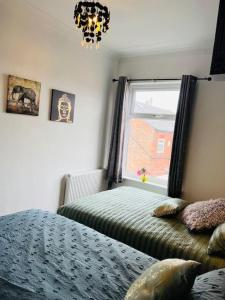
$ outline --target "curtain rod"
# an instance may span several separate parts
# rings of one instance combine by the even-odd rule
[[[156,81],[179,81],[182,79],[180,78],[167,78],[165,79],[160,78],[156,79],[128,79],[128,82],[136,82],[151,81],[155,82]],[[197,78],[197,80],[201,80],[212,81],[212,78],[210,77],[206,77],[204,78]],[[120,80],[116,79],[111,80],[114,82],[118,82]]]

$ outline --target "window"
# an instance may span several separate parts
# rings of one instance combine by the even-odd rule
[[[168,82],[141,84],[132,84],[131,86],[129,115],[128,116],[126,131],[126,140],[125,155],[126,159],[124,167],[125,167],[125,176],[131,178],[138,179],[138,170],[145,169],[149,174],[149,182],[155,184],[161,185],[167,187],[168,175],[170,162],[175,121],[180,89],[180,81],[175,82]]]
[[[158,139],[157,148],[157,153],[162,153],[163,154],[165,150],[165,139]]]

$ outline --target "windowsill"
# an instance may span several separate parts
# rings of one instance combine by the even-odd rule
[[[125,175],[124,180],[124,184],[127,185],[125,184],[132,186],[147,190],[153,192],[165,195],[167,195],[167,187],[160,185],[148,182],[144,183],[140,181],[130,177],[126,177]]]

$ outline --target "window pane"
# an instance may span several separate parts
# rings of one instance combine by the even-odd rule
[[[157,144],[157,153],[164,153],[165,149],[165,145],[166,141],[165,139],[158,139]]]
[[[149,178],[149,182],[166,186],[168,181],[168,175],[171,155],[173,135],[175,121],[171,120],[143,119],[131,119],[129,123],[128,138],[128,146],[126,166],[126,176],[137,179],[141,178],[137,175],[138,170],[145,168],[150,175]]]
[[[134,92],[134,107],[133,112],[135,113],[156,114],[176,114],[177,107],[179,95],[179,91],[177,90],[168,91],[168,90],[146,90],[138,91],[138,90]]]

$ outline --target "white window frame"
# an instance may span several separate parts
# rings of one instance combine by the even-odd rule
[[[169,91],[180,91],[181,80],[176,81],[170,81],[154,82],[142,83],[144,82],[136,83],[131,83],[129,93],[129,102],[128,111],[126,119],[125,134],[124,160],[123,165],[123,173],[124,173],[123,177],[130,185],[133,181],[134,186],[140,185],[138,186],[146,187],[147,190],[151,190],[163,194],[167,194],[167,187],[160,185],[152,183],[142,183],[135,179],[130,177],[125,174],[127,162],[128,145],[129,129],[129,124],[130,120],[136,118],[140,119],[175,120],[176,114],[155,114],[145,113],[147,114],[141,113],[134,113],[135,99],[135,92],[138,91],[152,90],[153,91],[160,91],[164,90]]]

